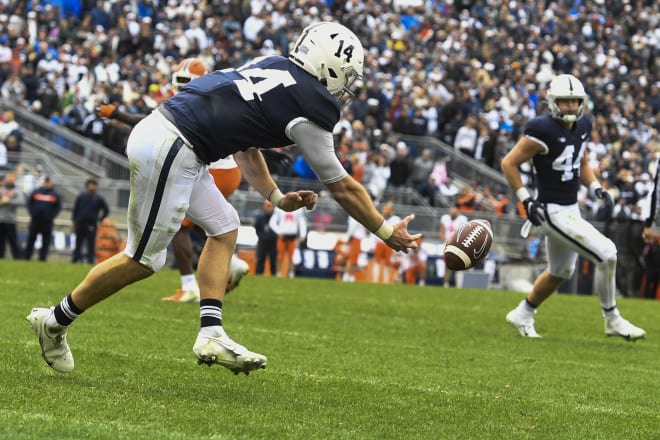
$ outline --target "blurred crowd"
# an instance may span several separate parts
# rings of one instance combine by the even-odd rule
[[[606,212],[585,193],[582,202],[593,218],[644,215],[641,201],[649,190],[656,160],[660,155],[659,121],[660,101],[660,5],[654,0],[607,2],[600,0],[587,1],[403,0],[380,1],[252,0],[73,0],[39,1],[0,1],[0,92],[3,98],[21,104],[51,120],[105,144],[109,148],[122,154],[129,127],[99,117],[94,110],[100,103],[119,103],[129,112],[146,113],[171,96],[170,73],[181,57],[200,57],[214,70],[238,65],[258,55],[288,54],[289,46],[303,27],[320,20],[338,20],[360,35],[366,52],[365,77],[359,92],[335,129],[337,151],[347,169],[377,195],[389,188],[413,187],[434,206],[440,200],[471,209],[498,212],[506,210],[505,194],[476,184],[461,189],[451,180],[451,172],[435,151],[400,141],[400,134],[432,136],[495,169],[530,118],[545,111],[544,88],[555,74],[572,73],[582,80],[591,99],[587,111],[595,123],[589,148],[593,167],[618,201],[614,212]],[[307,165],[296,159],[290,172],[298,176],[313,176]],[[4,146],[12,142],[2,131]]]

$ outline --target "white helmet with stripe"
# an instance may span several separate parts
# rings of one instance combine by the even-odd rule
[[[548,104],[554,118],[560,119],[566,122],[574,122],[582,117],[588,98],[588,97],[580,80],[573,75],[569,74],[561,74],[554,78],[550,83],[547,93]],[[576,99],[580,101],[576,114],[562,114],[557,104],[557,101],[563,99]]]

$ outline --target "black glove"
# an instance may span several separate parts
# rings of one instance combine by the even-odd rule
[[[545,217],[543,205],[538,201],[532,198],[528,198],[522,202],[526,212],[527,218],[534,226],[541,226],[542,222],[545,221]]]
[[[612,196],[606,191],[601,187],[594,189],[594,195],[599,199],[604,200],[606,207],[611,207],[615,204],[614,203]]]

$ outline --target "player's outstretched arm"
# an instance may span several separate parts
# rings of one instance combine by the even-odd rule
[[[306,190],[291,192],[284,194],[280,191],[269,172],[261,151],[255,148],[251,148],[245,151],[235,153],[234,157],[246,181],[265,198],[284,211],[294,211],[303,207],[309,210],[314,208],[318,199],[318,195],[312,191]]]
[[[132,126],[134,126],[148,115],[142,114],[134,114],[125,112],[120,110],[116,105],[112,104],[102,104],[97,108],[97,112],[98,116],[103,117],[110,119],[115,119],[126,124]]]
[[[399,223],[393,226],[389,225],[375,207],[365,188],[350,176],[347,176],[335,182],[326,184],[333,197],[346,211],[350,215],[381,239],[394,250],[406,252],[410,249],[415,249],[419,246],[416,241],[422,234],[411,235],[408,231],[408,224],[415,218],[411,214]]]

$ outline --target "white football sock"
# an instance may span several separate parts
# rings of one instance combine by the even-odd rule
[[[597,265],[596,264],[594,278],[594,289],[600,297],[601,307],[604,309],[611,309],[616,307],[616,286],[615,282],[616,264],[616,260],[607,260]]]
[[[181,278],[181,285],[183,290],[199,290],[195,275],[194,274],[191,274],[187,275],[182,275]]]

